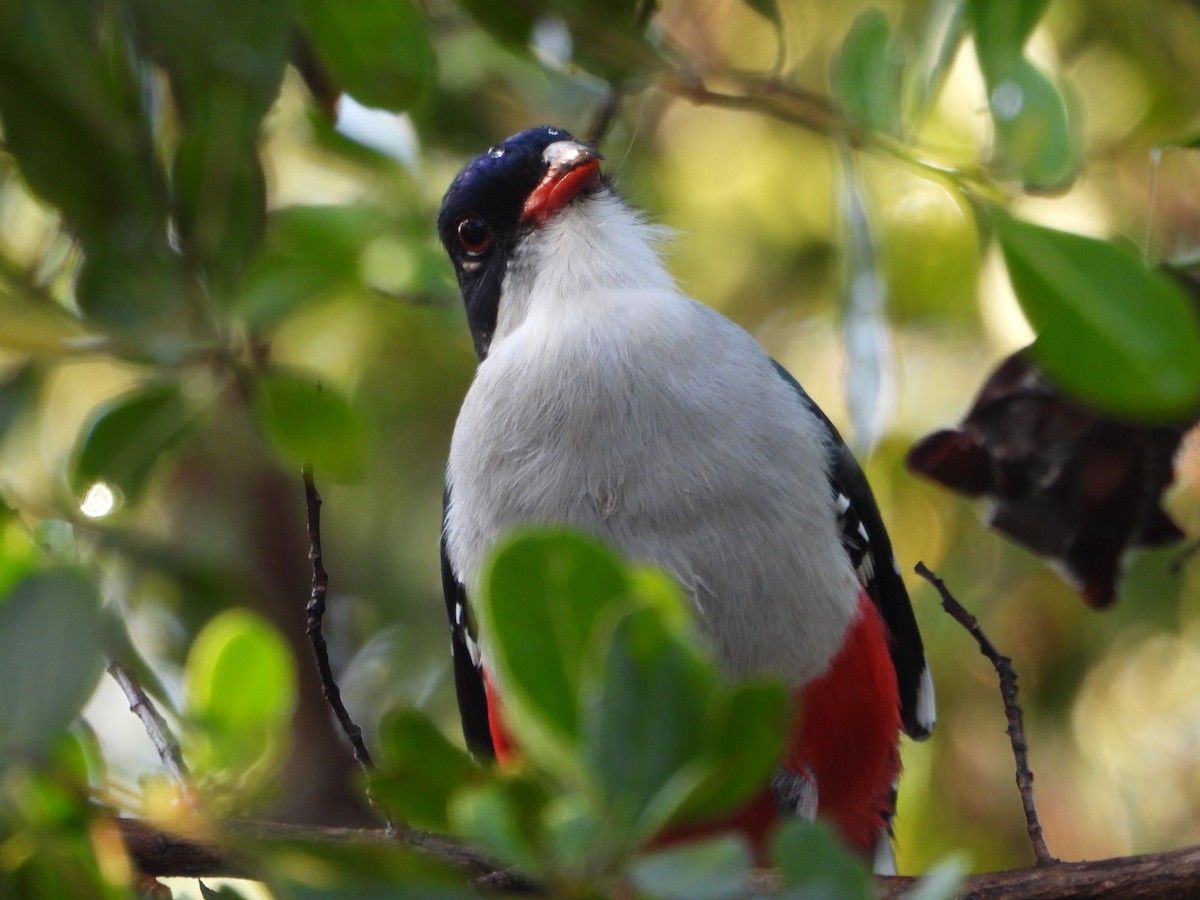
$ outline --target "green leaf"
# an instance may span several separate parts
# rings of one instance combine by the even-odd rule
[[[1179,286],[1161,274],[1148,270],[1132,251],[1121,245],[1034,225],[995,211],[992,219],[1018,301],[1038,335],[1034,350],[1037,360],[1060,387],[1099,410],[1127,418],[1156,421],[1176,421],[1195,414],[1200,405],[1200,322],[1194,305]]]
[[[792,717],[790,692],[780,683],[740,683],[722,697],[711,726],[698,745],[703,754],[707,775],[688,799],[682,816],[688,821],[703,821],[735,808],[763,789],[783,755]]]
[[[238,313],[249,322],[258,325],[272,324],[312,301],[349,287],[361,286],[360,264],[365,247],[383,231],[388,222],[378,210],[364,206],[291,206],[272,212],[268,221],[266,245],[245,276],[236,299]]]
[[[666,824],[697,785],[701,772],[694,763],[705,731],[708,703],[716,684],[714,671],[688,646],[669,633],[656,609],[637,609],[621,619],[611,635],[597,691],[584,708],[583,726],[585,765],[604,793],[606,828],[633,844],[647,839]]]
[[[1079,150],[1063,95],[1049,78],[1030,62],[1021,58],[1014,66],[1010,75],[989,84],[989,102],[996,133],[996,155],[1005,168],[1019,175],[1028,190],[1049,191],[1064,188],[1074,177],[1079,165]]]
[[[778,27],[782,25],[782,21],[779,8],[776,0],[743,0],[745,5]]]
[[[935,0],[928,5],[916,44],[914,56],[906,68],[905,83],[902,90],[904,113],[902,120],[911,123],[920,123],[925,117],[931,105],[936,101],[960,47],[967,29],[966,0]]]
[[[296,466],[311,464],[318,476],[347,481],[361,478],[366,468],[368,449],[367,426],[360,412],[343,397],[316,381],[280,372],[271,372],[260,380],[254,397],[253,408],[257,422],[284,460]]]
[[[717,837],[646,855],[637,860],[630,871],[630,879],[635,887],[650,896],[664,900],[718,900],[747,897],[747,883],[752,864],[751,854],[744,838],[740,835],[726,834]]]
[[[579,737],[578,695],[586,650],[599,613],[628,592],[628,581],[616,557],[608,549],[582,536],[559,532],[534,532],[519,536],[498,550],[487,571],[485,592],[479,610],[492,647],[498,678],[504,689],[507,716],[517,732],[524,750],[545,762],[559,759]]]
[[[81,573],[72,569],[56,569],[30,574],[20,581],[0,604],[0,726],[0,756],[13,752],[39,753],[47,751],[82,708],[101,674],[99,599],[95,586]]]
[[[189,717],[203,725],[204,737],[193,745],[201,769],[245,769],[279,751],[287,735],[297,691],[296,663],[285,639],[273,625],[251,610],[238,608],[218,614],[200,631],[189,652],[184,674],[185,709]]]
[[[403,711],[386,716],[379,728],[380,755],[378,772],[370,777],[371,792],[388,809],[401,813],[408,822],[416,827],[445,832],[450,828],[447,807],[453,794],[462,787],[482,781],[484,773],[465,752],[450,743],[429,719],[415,711]]]
[[[358,0],[353,4],[330,0],[297,0],[296,10],[307,37],[339,87],[367,106],[398,110],[406,109],[420,99],[434,80],[436,59],[426,22],[410,0]]]
[[[1027,189],[1037,191],[1062,189],[1073,179],[1078,168],[1080,152],[1063,95],[1051,80],[1025,57],[1024,44],[1044,11],[1048,0],[1007,0],[1003,2],[972,0],[968,8],[974,35],[977,55],[987,87],[991,112],[996,131],[996,155],[1003,169],[1020,177]]]
[[[35,410],[43,381],[43,375],[40,367],[30,363],[21,366],[6,374],[0,382],[0,438],[5,437],[13,426]]]
[[[852,854],[837,840],[829,826],[819,822],[806,822],[793,819],[784,823],[776,833],[771,846],[771,858],[787,886],[823,890],[817,895],[845,900],[870,900],[874,896],[869,872],[863,862]]]
[[[891,134],[898,134],[900,129],[900,90],[903,61],[892,40],[891,26],[886,13],[876,8],[869,8],[856,18],[840,49],[833,71],[833,87],[836,100],[848,116],[863,126]]]
[[[449,813],[454,832],[483,847],[502,862],[528,873],[539,872],[540,853],[539,848],[540,818],[548,799],[543,790],[531,781],[519,777],[487,781],[481,784],[468,786],[456,793],[451,802]]]
[[[999,2],[992,0],[970,0],[968,10],[975,39],[976,52],[985,76],[990,81],[997,81],[1011,75],[1011,68],[1023,55],[1024,45],[1049,4],[1049,0],[1006,0]]]
[[[141,386],[103,405],[94,412],[75,451],[70,480],[74,490],[81,494],[95,484],[103,482],[116,496],[117,501],[135,502],[163,453],[175,445],[188,431],[194,419],[177,383],[159,382]]]

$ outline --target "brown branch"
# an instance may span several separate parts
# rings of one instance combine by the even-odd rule
[[[302,470],[306,498],[307,528],[310,546],[309,555],[312,571],[311,590],[306,609],[306,633],[312,646],[321,682],[323,695],[333,711],[352,748],[354,758],[365,773],[371,774],[375,767],[362,735],[362,730],[353,720],[342,701],[340,690],[333,673],[329,658],[327,645],[322,632],[322,623],[325,612],[329,577],[324,565],[320,525],[320,509],[323,501],[316,488],[311,465],[305,465]],[[368,801],[383,815],[389,832],[395,833],[395,826],[391,814],[376,801],[368,788],[366,793]]]
[[[1007,720],[1007,732],[1011,743],[1016,769],[1015,777],[1025,815],[1028,833],[1038,866],[1059,862],[1049,853],[1038,816],[1033,795],[1033,775],[1028,764],[1028,749],[1023,726],[1023,713],[1017,701],[1017,676],[1010,657],[1002,656],[983,631],[977,619],[954,598],[941,578],[928,569],[923,562],[918,562],[914,571],[934,586],[941,598],[943,609],[968,630],[978,643],[981,653],[991,661],[999,676],[1000,688]]]
[[[171,732],[169,726],[142,687],[138,679],[117,660],[108,660],[107,671],[121,689],[130,705],[130,711],[137,715],[169,775],[179,786],[184,803],[190,809],[194,809],[197,799],[189,771],[183,758],[181,749]]]
[[[1126,900],[1170,900],[1200,896],[1200,846],[1161,853],[1011,870],[967,876],[959,894],[974,900],[1075,900],[1079,898],[1122,898]],[[244,855],[238,856],[219,843],[169,834],[140,819],[115,819],[134,864],[142,873],[157,876],[215,877],[219,876],[254,877],[255,869]],[[402,846],[459,870],[478,886],[501,892],[542,893],[531,882],[497,866],[484,854],[452,838],[412,829],[399,835]],[[329,846],[351,844],[366,846],[396,842],[383,830],[314,828],[254,822],[231,822],[222,824],[222,833],[230,846],[308,843]],[[881,900],[900,900],[919,880],[911,877],[876,877],[875,894]],[[773,894],[781,892],[779,878],[771,871],[756,872],[751,887],[756,893]]]

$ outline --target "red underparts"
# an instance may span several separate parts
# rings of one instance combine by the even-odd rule
[[[898,740],[901,727],[897,681],[890,657],[886,627],[876,607],[865,593],[860,594],[856,617],[847,630],[842,647],[824,674],[795,692],[800,714],[782,764],[794,773],[810,773],[818,787],[818,815],[835,826],[848,844],[870,857],[891,803],[891,791],[900,769]],[[746,834],[761,861],[765,861],[768,843],[780,816],[769,787],[742,808],[716,821],[670,829],[654,842],[657,846],[678,843],[730,829]],[[485,674],[490,728],[498,762],[504,766],[516,755],[515,745],[504,723],[496,691]]]

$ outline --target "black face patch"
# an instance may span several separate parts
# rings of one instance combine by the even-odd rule
[[[574,139],[566,130],[542,126],[517,134],[476,157],[457,176],[445,195],[437,222],[439,237],[453,264],[463,298],[477,356],[482,360],[487,354],[496,325],[502,283],[512,250],[520,235],[532,226],[520,223],[524,202],[546,173],[547,168],[542,158],[544,150],[554,142]]]

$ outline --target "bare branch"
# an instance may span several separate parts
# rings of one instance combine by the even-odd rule
[[[1007,720],[1007,729],[1015,760],[1016,780],[1026,820],[1028,833],[1038,866],[1059,863],[1048,851],[1033,796],[1033,775],[1029,767],[1027,757],[1028,749],[1023,726],[1023,713],[1017,701],[1017,676],[1010,657],[1002,656],[983,631],[977,619],[956,600],[940,578],[925,566],[923,562],[918,562],[914,571],[935,587],[941,597],[943,609],[968,630],[978,643],[981,653],[991,661],[999,676],[1000,688]]]
[[[1071,862],[968,876],[963,883],[960,895],[975,900],[1077,900],[1081,898],[1112,898],[1116,900],[1179,900],[1200,896],[1200,846],[1163,853],[1083,862]],[[159,830],[153,823],[125,818],[115,820],[134,863],[140,872],[159,877],[178,876],[201,877],[231,876],[254,877],[254,870],[248,860],[213,842],[186,838]],[[423,855],[456,868],[477,885],[498,892],[516,892],[546,896],[536,886],[509,871],[497,868],[489,858],[471,847],[447,837],[411,829],[399,837],[403,845]],[[384,830],[315,828],[255,822],[233,822],[221,824],[229,845],[288,843],[376,845],[395,842]],[[908,877],[876,877],[875,890],[878,900],[901,900],[919,879]],[[776,873],[762,870],[754,875],[750,893],[773,895],[782,890]]]
[[[322,623],[325,612],[329,578],[323,562],[320,523],[320,509],[323,502],[316,488],[311,465],[304,465],[302,472],[306,497],[307,527],[310,546],[309,557],[312,569],[311,593],[306,608],[306,633],[312,646],[322,686],[323,695],[333,711],[352,748],[354,758],[365,773],[371,774],[375,767],[362,735],[362,730],[354,721],[346,709],[330,664],[327,645],[322,632]],[[384,817],[389,833],[395,833],[396,827],[390,813],[377,802],[368,790],[367,799]]]
[[[137,715],[168,773],[181,789],[182,799],[188,808],[194,808],[197,800],[190,774],[182,755],[181,749],[171,732],[168,724],[145,692],[137,678],[117,660],[108,660],[107,671],[124,693],[130,705],[130,711]]]

